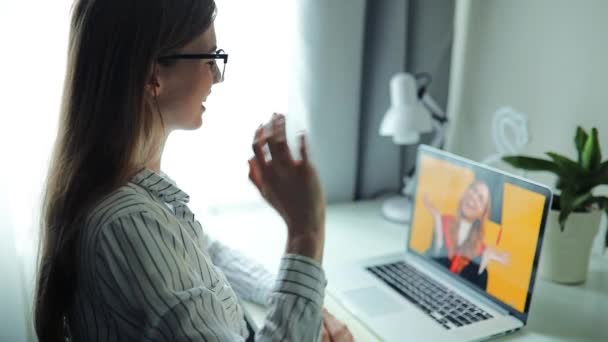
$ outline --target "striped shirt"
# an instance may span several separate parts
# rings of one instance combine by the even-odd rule
[[[243,341],[249,336],[238,297],[268,305],[268,314],[263,326],[256,332],[255,341],[314,341],[318,339],[322,321],[321,311],[326,283],[324,272],[318,263],[306,257],[290,254],[283,255],[276,280],[262,267],[250,261],[242,255],[208,238],[201,226],[187,206],[189,197],[169,179],[145,168],[123,186],[102,200],[88,216],[82,231],[80,245],[80,265],[75,298],[67,316],[73,341]]]

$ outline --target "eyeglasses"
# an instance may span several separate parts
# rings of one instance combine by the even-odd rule
[[[178,59],[208,59],[211,61],[205,62],[210,65],[214,73],[215,81],[218,82],[222,82],[224,79],[225,66],[226,66],[228,59],[228,55],[224,50],[220,49],[214,53],[196,54],[177,54],[158,57],[159,62]]]

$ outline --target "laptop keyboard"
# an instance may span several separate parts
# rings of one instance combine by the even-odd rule
[[[492,316],[475,305],[414,268],[403,261],[371,267],[365,268],[370,272],[382,280],[389,286],[417,306],[445,328],[451,329],[460,327],[491,318]]]

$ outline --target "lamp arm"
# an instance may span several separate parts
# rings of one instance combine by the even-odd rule
[[[432,121],[433,126],[435,133],[432,142],[429,144],[433,147],[438,148],[440,149],[442,144],[445,137],[445,126],[448,124],[446,123],[443,124],[437,121]]]
[[[435,132],[433,139],[430,145],[436,148],[441,148],[441,146],[445,137],[445,127],[448,121],[446,113],[441,108],[431,96],[426,92],[425,92],[421,99],[423,103],[429,110],[433,119],[432,121],[433,129]]]
[[[447,122],[447,116],[446,114],[436,102],[428,93],[429,92],[425,92],[421,100],[424,104],[429,109],[434,120],[444,123]]]

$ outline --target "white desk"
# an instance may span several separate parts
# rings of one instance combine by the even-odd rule
[[[501,341],[608,341],[608,258],[593,254],[588,281],[584,286],[563,286],[540,280],[537,284],[531,306],[530,318],[527,326],[521,331],[498,340]],[[327,214],[327,231],[324,264],[342,263],[350,261],[402,250],[407,227],[387,222],[381,217],[380,202],[375,201],[330,205]],[[206,218],[205,227],[213,235],[232,247],[237,248],[263,264],[271,270],[276,270],[284,248],[286,233],[282,220],[269,208],[252,207],[248,209],[224,213]],[[328,291],[325,301],[327,309],[347,324],[357,341],[374,341],[378,340],[367,328],[340,305]],[[262,307],[247,302],[246,307],[258,324],[262,323],[265,313]],[[327,274],[330,283],[333,275]]]

